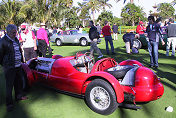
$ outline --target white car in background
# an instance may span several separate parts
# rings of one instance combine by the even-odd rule
[[[87,46],[91,41],[89,37],[88,33],[84,33],[83,31],[83,33],[79,33],[79,30],[69,30],[65,31],[61,31],[52,35],[50,38],[50,41],[56,43],[57,46],[61,46],[63,44],[69,43],[76,44],[80,44],[82,46]]]

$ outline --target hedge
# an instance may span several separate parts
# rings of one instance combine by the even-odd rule
[[[136,31],[136,27],[138,26],[119,26],[118,30],[119,34],[124,33],[128,30],[132,30]],[[83,31],[86,31],[88,34],[89,30],[89,29],[90,28],[87,27],[83,28]]]

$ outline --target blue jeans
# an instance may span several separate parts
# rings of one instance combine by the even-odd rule
[[[106,52],[109,53],[109,49],[108,42],[110,43],[111,48],[111,52],[114,53],[114,48],[112,38],[111,36],[105,36],[106,49]]]
[[[148,49],[150,57],[150,65],[153,66],[158,66],[158,42],[149,41],[148,44]]]

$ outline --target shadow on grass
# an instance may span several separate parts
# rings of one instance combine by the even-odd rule
[[[130,118],[130,117],[126,111],[122,108],[119,108],[120,112],[120,118]]]
[[[6,112],[4,116],[1,118],[31,118],[28,116],[30,116],[23,106],[19,104],[17,104],[16,103],[15,108],[12,112]]]

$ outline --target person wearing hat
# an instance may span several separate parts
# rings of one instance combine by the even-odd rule
[[[49,42],[47,32],[45,29],[45,24],[43,23],[41,23],[40,26],[41,27],[37,32],[38,47],[38,49],[40,58],[41,57],[46,57],[46,55],[47,47],[49,47]]]
[[[136,33],[139,34],[144,34],[145,30],[145,27],[143,25],[145,24],[141,21],[140,20],[139,24],[136,29]]]
[[[37,49],[36,38],[34,32],[29,30],[28,29],[26,25],[21,25],[21,32],[19,38],[19,40],[22,45],[22,46],[24,53],[24,57],[25,61],[27,61],[32,58],[37,57],[36,52],[35,52]]]

